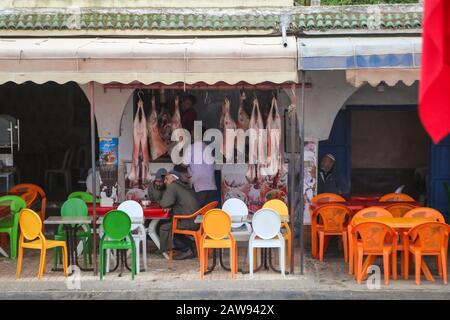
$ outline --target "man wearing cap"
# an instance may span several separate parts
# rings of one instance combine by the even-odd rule
[[[160,248],[164,257],[168,260],[168,251],[174,248],[175,241],[175,248],[181,253],[173,258],[178,259],[185,259],[195,257],[192,249],[194,245],[192,240],[182,235],[177,235],[172,240],[172,219],[173,215],[190,215],[197,211],[199,208],[194,192],[188,184],[180,179],[181,177],[180,173],[176,171],[171,171],[165,175],[164,182],[160,187],[149,187],[148,193],[151,200],[158,202],[161,207],[165,209],[170,209],[171,220],[161,220],[159,225],[160,243]],[[199,228],[198,224],[194,223],[194,219],[183,219],[178,222],[178,229],[195,230]],[[151,185],[155,186],[155,182]]]
[[[195,105],[196,101],[196,97],[192,95],[187,95],[183,97],[183,98],[181,106],[181,117],[182,127],[188,131],[192,131],[194,127],[194,121],[197,120],[197,114],[194,108],[192,107]]]
[[[348,195],[350,192],[350,187],[346,178],[340,173],[336,167],[336,161],[335,157],[331,154],[326,154],[321,160],[320,164],[318,184],[318,193],[333,193],[343,195]]]

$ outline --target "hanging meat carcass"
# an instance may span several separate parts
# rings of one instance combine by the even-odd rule
[[[267,159],[268,161],[267,166],[263,167],[262,174],[273,178],[280,172],[282,165],[281,132],[281,120],[278,107],[276,98],[273,97],[271,106],[267,120],[266,130],[267,134]]]
[[[151,112],[148,121],[147,125],[149,134],[149,138],[150,148],[152,160],[158,159],[158,158],[167,153],[167,147],[162,138],[161,137],[160,130],[158,124],[158,117],[156,109],[156,102],[155,97],[152,97],[151,104]]]
[[[227,162],[231,162],[233,160],[234,152],[234,141],[235,141],[233,132],[235,131],[237,127],[235,122],[232,117],[230,111],[231,102],[227,97],[224,101],[223,108],[223,143],[222,152],[225,156]],[[227,136],[229,136],[229,135],[226,130],[233,130],[232,135],[233,139],[232,143],[227,146]]]
[[[240,103],[238,111],[238,128],[243,129],[244,131],[248,130],[250,121],[250,119],[247,113],[244,108],[244,101],[246,98],[245,94],[243,91],[240,96]]]
[[[148,136],[146,118],[145,113],[143,107],[143,102],[141,98],[138,102],[138,109],[135,116],[133,127],[133,148],[131,170],[128,176],[129,181],[131,186],[139,185],[139,180],[143,185],[148,181],[149,173],[149,154],[147,142]]]
[[[258,100],[255,98],[253,102],[253,107],[252,112],[249,123],[249,128],[250,132],[249,139],[249,161],[248,170],[246,176],[247,180],[251,183],[258,183],[262,181],[262,178],[260,174],[260,167],[264,164],[266,155],[266,139],[264,136],[264,127],[261,112],[260,112]]]

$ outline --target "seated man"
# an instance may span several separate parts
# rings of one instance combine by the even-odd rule
[[[165,177],[164,182],[164,186],[155,187],[155,181],[149,188],[148,193],[151,200],[159,203],[162,208],[170,208],[170,215],[189,215],[197,211],[199,208],[194,192],[187,183],[183,182],[180,178],[180,173],[176,171],[170,171]],[[168,251],[173,249],[175,241],[176,249],[182,253],[173,258],[179,260],[195,257],[192,249],[194,244],[192,240],[182,235],[178,235],[172,240],[172,218],[168,220],[162,220],[159,225],[161,249],[164,257],[168,260]],[[177,228],[191,230],[197,230],[200,226],[195,223],[193,219],[179,221]]]
[[[350,192],[350,187],[346,177],[342,175],[336,167],[336,160],[334,156],[330,154],[326,154],[321,160],[320,164],[318,182],[318,194],[323,193],[333,193],[343,195],[348,195]]]

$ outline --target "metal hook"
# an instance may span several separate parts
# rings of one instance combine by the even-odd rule
[[[141,90],[139,90],[137,94],[140,101],[143,101],[143,99],[141,95],[145,95],[145,93]]]

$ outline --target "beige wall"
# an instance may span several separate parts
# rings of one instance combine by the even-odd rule
[[[163,7],[175,7],[179,8],[200,7],[272,7],[293,6],[293,0],[0,0],[0,7],[12,8],[15,7],[41,7],[45,8],[52,7],[66,7],[70,6],[79,7],[104,7],[113,8],[152,7],[156,8]]]

